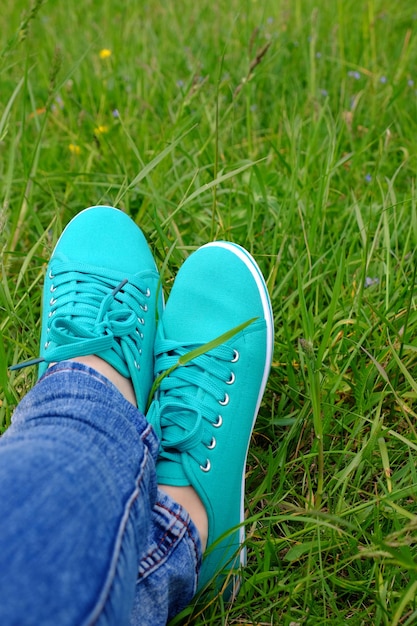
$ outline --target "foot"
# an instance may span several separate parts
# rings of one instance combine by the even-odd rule
[[[223,578],[218,575],[245,563],[244,536],[244,475],[249,441],[269,374],[273,344],[273,318],[267,289],[260,270],[250,255],[241,247],[227,242],[216,242],[202,247],[187,259],[178,274],[158,328],[155,346],[155,373],[170,372],[161,382],[147,416],[162,441],[157,466],[158,484],[176,489],[177,501],[183,503],[180,489],[189,488],[196,494],[207,515],[207,550],[200,575],[200,590],[216,577],[218,586]],[[219,346],[183,365],[171,370],[180,357],[253,318],[257,319]]]
[[[39,362],[39,377],[43,374],[51,363],[71,359],[95,356],[106,363],[110,373],[118,374],[132,385],[134,393],[133,399],[141,410],[145,410],[148,396],[153,380],[153,349],[156,327],[156,314],[162,312],[162,297],[159,287],[159,279],[154,260],[142,232],[126,214],[114,208],[101,206],[87,209],[78,214],[65,228],[51,256],[44,283],[42,325],[40,358],[32,362]]]

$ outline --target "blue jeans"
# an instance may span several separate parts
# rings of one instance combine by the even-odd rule
[[[12,424],[0,441],[0,574],[1,578],[0,625],[5,626],[129,625],[156,626],[164,624],[188,604],[196,591],[198,571],[201,563],[201,546],[197,530],[183,508],[157,489],[155,470],[158,440],[142,414],[122,396],[112,383],[90,367],[74,362],[63,362],[50,368],[19,405],[13,417]]]

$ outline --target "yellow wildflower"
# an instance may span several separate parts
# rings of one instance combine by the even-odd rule
[[[109,130],[107,125],[99,125],[99,126],[95,128],[94,133],[97,135],[103,134],[108,132],[108,130]]]
[[[71,143],[69,145],[69,149],[72,154],[79,155],[81,152],[81,147],[75,144]]]
[[[99,55],[100,59],[105,59],[109,58],[112,54],[112,51],[109,49],[105,48],[101,50],[100,49]]]

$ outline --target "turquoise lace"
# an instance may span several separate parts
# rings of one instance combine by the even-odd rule
[[[49,302],[48,326],[46,334],[47,340],[41,351],[42,357],[13,366],[9,369],[16,369],[44,361],[48,363],[60,361],[76,357],[113,351],[111,362],[123,376],[129,376],[128,362],[140,368],[139,360],[143,336],[144,315],[148,307],[147,301],[150,294],[145,282],[133,276],[121,280],[120,274],[109,270],[105,275],[97,273],[97,269],[82,265],[61,263],[57,262],[50,267],[51,298]]]
[[[187,365],[178,367],[162,380],[159,389],[148,413],[147,418],[154,428],[160,440],[160,458],[180,462],[180,455],[185,452],[190,455],[203,470],[209,471],[206,449],[215,447],[215,429],[221,427],[223,419],[221,413],[222,406],[228,405],[229,397],[226,387],[234,382],[233,365],[239,358],[238,352],[228,344],[224,344],[196,358]],[[176,364],[180,356],[198,347],[198,344],[183,344],[168,340],[157,340],[155,347],[155,371],[159,373],[164,372]]]

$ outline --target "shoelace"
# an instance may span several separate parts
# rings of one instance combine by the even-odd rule
[[[43,362],[51,362],[113,350],[117,356],[122,375],[129,375],[126,364],[133,359],[135,366],[139,369],[138,357],[141,353],[141,346],[143,335],[141,328],[145,322],[143,315],[148,309],[149,290],[143,281],[134,277],[120,281],[120,277],[109,270],[107,275],[98,274],[96,270],[87,266],[62,263],[57,263],[51,268],[49,277],[52,281],[49,317],[50,322],[47,331],[47,341],[44,347],[44,356],[13,366],[9,369],[16,369]],[[52,342],[56,347],[49,347]]]
[[[224,344],[196,358],[187,365],[178,367],[162,380],[156,397],[147,416],[148,421],[152,424],[160,440],[160,457],[171,460],[178,460],[178,453],[186,452],[195,460],[203,471],[209,471],[210,466],[205,449],[213,449],[216,445],[215,429],[220,428],[223,422],[221,411],[229,402],[228,386],[234,383],[233,363],[239,359],[239,353],[229,345]],[[156,356],[155,371],[164,372],[177,363],[179,357],[198,346],[194,344],[182,344],[167,340],[157,340],[155,350]]]

